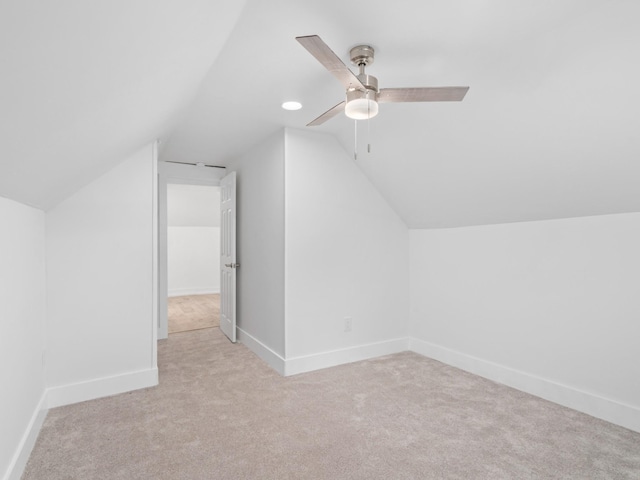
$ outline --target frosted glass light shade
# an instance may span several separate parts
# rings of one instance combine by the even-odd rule
[[[366,92],[355,90],[347,92],[347,102],[345,108],[345,113],[347,117],[358,120],[361,120],[375,117],[378,113],[378,104],[375,99],[375,91],[369,90]]]
[[[366,119],[374,117],[378,114],[378,103],[374,100],[369,100],[364,98],[360,99],[353,100],[346,105],[345,110],[345,114],[350,118],[358,120]]]

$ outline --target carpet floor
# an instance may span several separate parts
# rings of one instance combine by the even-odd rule
[[[48,415],[22,479],[368,479],[640,479],[640,438],[639,434],[408,352],[285,378],[279,376],[242,345],[229,343],[217,328],[174,334],[159,344],[160,386],[54,409]]]
[[[220,294],[206,294],[202,295],[196,295],[169,297],[167,302],[168,312],[168,333],[174,333],[219,326],[220,306]]]

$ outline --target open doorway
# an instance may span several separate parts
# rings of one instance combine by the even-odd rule
[[[220,186],[174,184],[170,183],[167,186],[167,263],[168,285],[167,294],[168,334],[176,333],[206,328],[218,327],[220,320]]]
[[[214,201],[220,202],[221,194],[221,180],[225,175],[225,169],[220,167],[210,167],[159,161],[158,166],[158,201],[157,284],[157,303],[158,307],[157,340],[168,338],[168,308],[169,290],[168,267],[168,210],[167,201],[169,185],[200,186],[218,187],[220,192]],[[221,285],[220,290],[225,290]],[[216,273],[220,274],[220,268]],[[179,293],[174,289],[174,293]]]

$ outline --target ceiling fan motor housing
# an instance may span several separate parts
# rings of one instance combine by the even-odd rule
[[[358,80],[368,89],[366,90],[372,90],[377,93],[378,91],[378,81],[376,77],[374,76],[362,73],[362,74],[357,75]]]

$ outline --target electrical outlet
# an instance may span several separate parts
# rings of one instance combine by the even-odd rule
[[[352,318],[350,317],[344,317],[344,332],[351,332],[352,330]]]

